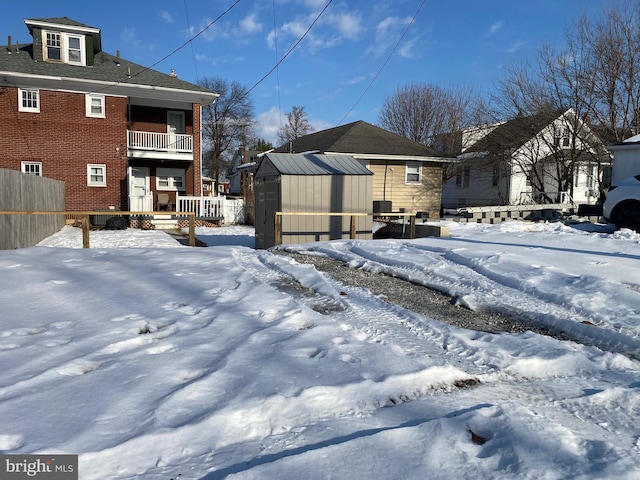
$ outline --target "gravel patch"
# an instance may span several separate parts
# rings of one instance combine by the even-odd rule
[[[317,270],[322,271],[338,281],[345,284],[368,289],[375,295],[387,301],[427,317],[462,328],[493,333],[519,333],[530,331],[564,340],[569,339],[560,332],[554,332],[496,312],[476,312],[454,304],[454,299],[436,290],[381,273],[373,273],[363,270],[349,267],[340,261],[326,256],[309,255],[274,249],[271,253],[290,256],[300,263],[313,264]]]

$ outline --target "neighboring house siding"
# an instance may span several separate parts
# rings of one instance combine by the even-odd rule
[[[406,162],[390,162],[386,164],[371,163],[367,166],[373,174],[373,200],[384,200],[392,202],[392,209],[395,213],[401,210],[414,213],[428,212],[430,219],[439,219],[440,213],[442,182],[442,165],[421,163],[421,183],[417,185],[406,182]]]
[[[85,93],[39,90],[40,113],[18,112],[18,89],[9,87],[0,95],[0,120],[3,130],[0,140],[0,167],[20,171],[22,161],[42,162],[42,176],[66,182],[66,209],[71,210],[104,209],[112,205],[118,208],[126,207],[126,187],[127,165],[126,156],[127,98],[106,96],[105,101],[105,118],[86,117]],[[106,165],[106,187],[91,187],[87,185],[87,165]]]

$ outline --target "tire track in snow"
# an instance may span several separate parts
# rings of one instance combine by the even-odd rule
[[[536,291],[526,291],[510,285],[512,280],[501,282],[499,275],[472,268],[468,259],[447,250],[430,249],[407,243],[402,243],[403,253],[410,252],[422,259],[422,264],[395,259],[358,247],[357,242],[334,242],[329,247],[312,245],[309,249],[329,256],[343,262],[352,268],[358,268],[376,273],[382,273],[420,285],[441,291],[455,298],[459,305],[475,310],[486,309],[517,318],[521,321],[540,326],[562,333],[576,342],[596,346],[604,350],[627,355],[640,360],[640,340],[619,333],[615,331],[593,326],[593,318],[582,314],[574,308],[569,308],[557,303],[552,303],[536,295]]]

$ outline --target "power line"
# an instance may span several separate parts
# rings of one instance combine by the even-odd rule
[[[188,15],[188,11],[187,7],[186,0],[183,0],[185,15],[186,20],[189,34],[189,39],[192,40],[191,33],[191,26]],[[196,61],[195,54],[193,46],[193,42],[191,40],[190,44],[193,62],[194,64],[194,70],[196,77],[196,81],[199,81],[199,76],[198,74]]]
[[[243,97],[247,95],[268,77],[272,72],[278,68],[280,64],[284,61],[303,40],[311,30],[332,2],[332,0],[329,0],[308,28],[300,38],[278,62],[259,80],[249,89],[247,91]]]
[[[152,69],[157,65],[175,54],[204,33],[235,7],[241,0],[237,0],[215,19],[208,24],[194,36],[190,37],[187,41],[151,65],[134,74],[129,76],[128,79],[131,79],[147,71]],[[122,80],[114,83],[113,84],[95,91],[91,93],[96,93],[118,85],[122,83]]]
[[[339,126],[354,109],[364,97],[383,70],[394,54],[400,44],[404,38],[408,31],[415,21],[424,4],[426,0],[422,0],[417,10],[413,16],[411,20],[387,57],[380,68],[374,76],[371,81],[357,100],[337,124]]]

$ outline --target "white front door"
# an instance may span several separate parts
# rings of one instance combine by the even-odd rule
[[[180,143],[180,135],[185,133],[185,117],[184,112],[176,111],[167,111],[167,122],[168,144],[168,150],[173,151],[184,148]]]
[[[150,189],[150,171],[148,167],[130,167],[129,172],[129,211],[153,211],[153,196]]]

